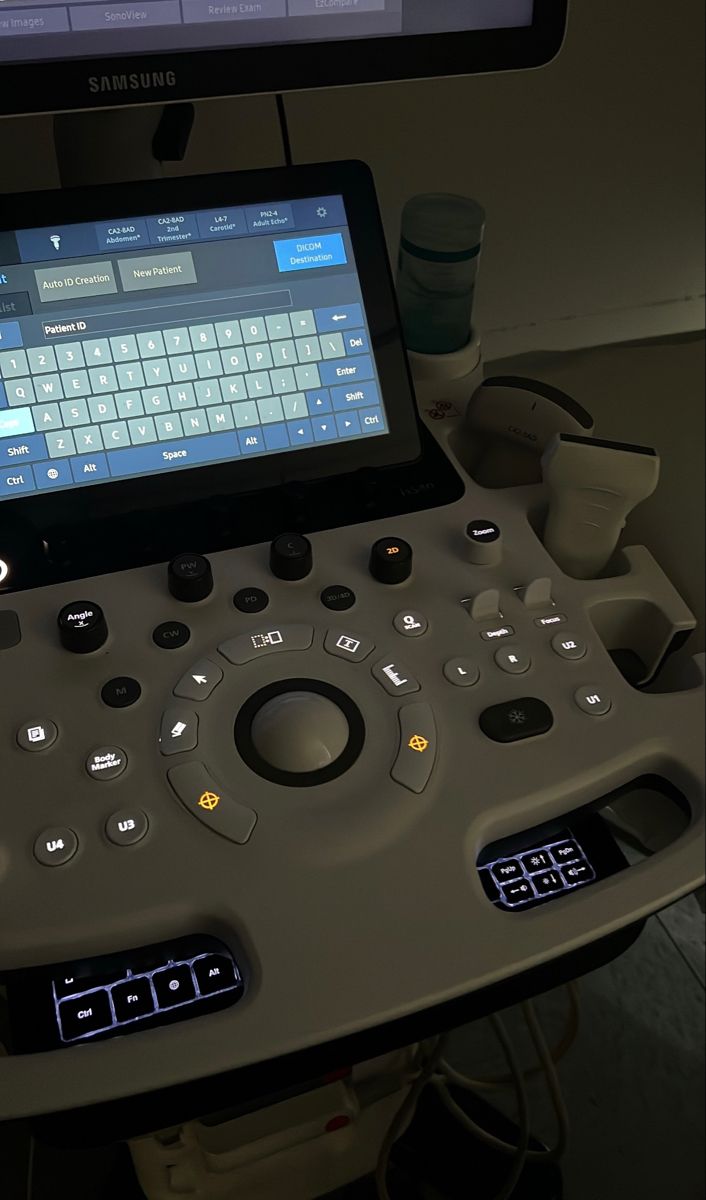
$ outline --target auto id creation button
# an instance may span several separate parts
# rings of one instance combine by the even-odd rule
[[[34,275],[40,301],[44,303],[55,303],[59,301],[68,301],[101,295],[118,293],[118,289],[113,266],[109,260],[46,268],[35,270]]]

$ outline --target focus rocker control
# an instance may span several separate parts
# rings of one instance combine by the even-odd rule
[[[270,551],[270,568],[274,576],[285,581],[297,581],[305,578],[310,574],[313,566],[313,556],[311,544],[303,535],[293,533],[279,535],[271,544]]]
[[[213,576],[211,566],[207,558],[198,554],[182,553],[170,562],[168,568],[168,585],[171,596],[184,603],[195,603],[207,598],[213,590]]]
[[[378,582],[389,585],[399,584],[405,581],[410,577],[412,569],[413,555],[412,547],[405,541],[398,538],[391,537],[378,540],[372,546],[369,564],[370,573]]]
[[[74,653],[80,654],[93,652],[103,646],[108,637],[108,628],[102,609],[96,604],[89,601],[79,600],[63,607],[59,613],[57,619],[60,641],[64,648]]]

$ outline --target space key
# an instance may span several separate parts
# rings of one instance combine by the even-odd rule
[[[221,836],[240,844],[247,842],[256,824],[257,816],[253,810],[237,802],[215,782],[204,764],[197,762],[189,762],[175,767],[168,771],[169,781],[177,796],[186,809]]]
[[[147,444],[129,449],[110,451],[107,456],[111,476],[116,478],[139,474],[147,474],[158,470],[179,468],[221,460],[226,460],[240,455],[240,447],[235,433],[229,432],[199,436],[189,441],[183,439],[178,441]]]

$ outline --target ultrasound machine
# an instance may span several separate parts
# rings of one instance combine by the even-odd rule
[[[473,474],[478,442],[466,405],[483,372],[454,380],[454,416],[436,420],[452,385],[413,355],[418,397],[403,340],[372,173],[356,161],[11,194],[0,199],[0,748],[3,814],[0,848],[0,1122],[31,1121],[38,1135],[76,1147],[128,1139],[146,1196],[316,1197],[370,1169],[360,1142],[324,1152],[365,1116],[348,1108],[363,1063],[390,1061],[404,1078],[407,1048],[572,979],[622,953],[651,914],[701,886],[704,875],[703,661],[678,655],[696,620],[648,550],[624,539],[601,570],[574,570],[565,540],[581,536],[582,450],[595,439],[589,416],[558,395],[543,480],[482,487]],[[539,66],[559,52],[567,15],[563,0],[452,3],[420,0],[280,0],[218,5],[202,0],[149,0],[137,6],[67,0],[9,0],[0,7],[3,112],[23,113],[165,102],[222,95]],[[672,840],[630,865],[604,814],[638,791],[660,796],[680,818]],[[596,443],[639,460],[655,485],[657,458],[651,450]],[[285,1177],[247,1153],[258,1141],[292,1173]],[[199,1124],[197,1155],[182,1129],[219,1110],[229,1118]],[[556,448],[572,454],[567,478],[549,472]],[[503,386],[487,380],[484,395],[497,401]],[[389,1124],[395,1106],[374,1095]]]

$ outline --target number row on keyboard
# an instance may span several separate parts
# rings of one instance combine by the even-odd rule
[[[115,368],[107,355],[104,366],[95,366],[92,357],[70,361],[61,352],[69,347],[46,348],[41,353],[33,349],[9,351],[0,354],[0,376],[7,381],[23,381],[24,376],[33,375],[38,389],[58,378],[57,369],[72,378],[90,376],[91,381],[121,373],[145,372],[143,382],[159,382],[166,378],[186,378],[205,377],[226,373],[235,373],[339,358],[345,356],[346,350],[341,333],[270,343],[265,342],[221,351],[216,348],[202,349],[196,354],[173,350],[169,359],[163,357],[166,349],[161,345],[161,357],[132,354],[115,360]],[[51,365],[36,366],[38,356]]]

